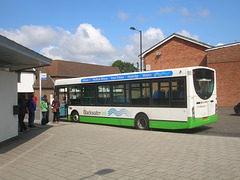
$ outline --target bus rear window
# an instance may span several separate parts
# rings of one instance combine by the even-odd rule
[[[195,90],[197,94],[200,98],[205,100],[211,97],[212,93],[213,93],[214,85],[214,71],[205,69],[196,69],[194,70],[193,71],[193,77]]]

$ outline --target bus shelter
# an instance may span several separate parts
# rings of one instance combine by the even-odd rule
[[[52,60],[29,49],[5,37],[0,35],[0,125],[1,123],[0,130],[0,142],[2,142],[18,135],[18,125],[17,106],[18,102],[17,88],[17,84],[20,80],[19,75],[23,70],[27,69],[34,68],[51,65]]]

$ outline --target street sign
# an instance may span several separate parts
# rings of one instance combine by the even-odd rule
[[[41,73],[41,80],[47,80],[47,73]]]

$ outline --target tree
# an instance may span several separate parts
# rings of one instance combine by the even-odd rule
[[[138,71],[138,68],[135,67],[133,63],[125,62],[120,61],[122,60],[116,60],[112,65],[112,67],[118,67],[121,73],[135,72]]]

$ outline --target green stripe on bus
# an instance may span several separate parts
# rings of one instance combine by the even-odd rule
[[[149,120],[149,128],[169,129],[173,129],[171,130],[178,129],[189,129],[205,125],[217,122],[217,115],[213,115],[206,118],[207,119],[201,118],[197,118],[193,119],[192,117],[188,117],[188,122],[165,121],[156,120],[154,121]],[[114,118],[104,117],[84,116],[80,116],[80,122],[92,123],[101,124],[113,125],[122,126],[129,126],[134,127],[134,119]],[[69,114],[68,118],[69,122],[71,120],[71,116]]]
[[[183,122],[169,121],[159,121],[155,120],[157,121],[149,121],[149,128],[153,128],[153,129],[157,128],[162,129],[187,129],[188,125],[187,122]]]
[[[196,118],[194,119],[191,117],[188,118],[188,127],[189,129],[205,125],[217,122],[217,115],[213,115],[205,118]]]
[[[94,123],[103,124],[111,125],[124,126],[134,126],[134,119],[130,119],[116,118],[108,118],[102,117],[84,116],[80,116],[80,122]]]

